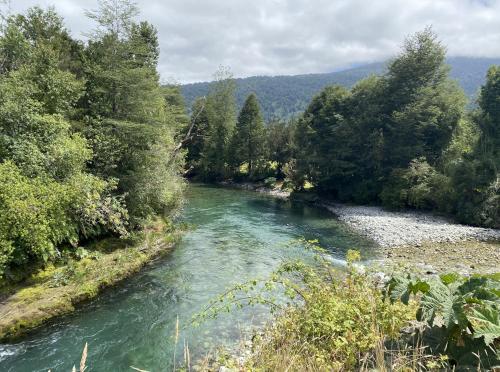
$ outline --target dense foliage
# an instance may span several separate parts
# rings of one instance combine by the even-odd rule
[[[407,38],[400,54],[390,62],[384,74],[363,79],[350,89],[337,85],[327,87],[314,97],[304,113],[296,119],[285,121],[273,118],[264,128],[257,96],[253,93],[248,96],[236,121],[234,83],[230,77],[219,79],[206,100],[198,100],[193,107],[192,141],[187,147],[187,157],[192,173],[206,180],[221,180],[225,179],[261,181],[268,179],[285,179],[285,185],[299,192],[307,188],[322,196],[346,202],[365,203],[381,203],[388,208],[418,208],[455,216],[460,222],[491,227],[500,227],[500,138],[499,129],[500,69],[491,66],[479,95],[477,109],[469,110],[464,92],[449,75],[450,69],[446,62],[446,50],[430,28]],[[220,126],[221,117],[226,125]]]
[[[61,18],[53,9],[30,8],[26,13],[8,17],[2,26],[0,38],[0,277],[8,276],[12,269],[32,267],[58,258],[63,247],[77,247],[80,241],[110,234],[126,236],[149,218],[156,215],[167,216],[179,202],[182,183],[179,176],[183,159],[176,151],[174,136],[187,119],[183,113],[184,105],[178,89],[161,88],[156,68],[158,57],[158,42],[155,28],[146,22],[136,23],[133,19],[139,13],[132,2],[100,1],[99,9],[88,14],[99,25],[86,44],[72,39]]]
[[[290,76],[259,76],[236,79],[236,98],[238,107],[241,108],[247,96],[255,92],[260,99],[264,118],[268,120],[278,118],[285,119],[300,115],[307,107],[313,96],[326,87],[335,84],[349,88],[353,86],[359,81],[374,74],[383,74],[387,66],[383,63],[373,63],[336,72]],[[485,81],[485,76],[489,66],[500,63],[499,58],[449,57],[446,62],[451,66],[451,77],[459,82],[468,97],[473,101],[477,94],[480,87]],[[198,97],[207,95],[213,83],[204,82],[182,85],[182,91],[186,101],[190,106]]]

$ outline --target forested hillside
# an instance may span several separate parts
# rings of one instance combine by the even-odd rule
[[[251,93],[256,93],[259,98],[265,120],[274,117],[289,117],[304,111],[312,97],[325,87],[334,84],[339,84],[346,87],[351,87],[358,81],[372,74],[381,74],[384,70],[385,63],[375,63],[341,71],[321,74],[311,74],[291,76],[259,76],[240,79],[236,79],[236,98],[238,107],[242,107],[247,96]],[[500,63],[500,58],[484,58],[450,57],[446,61],[451,67],[451,79],[457,79],[470,100],[474,100],[480,87],[484,82],[487,69],[492,65]],[[204,82],[182,85],[182,92],[188,106],[188,108],[197,97],[208,95],[210,84]]]

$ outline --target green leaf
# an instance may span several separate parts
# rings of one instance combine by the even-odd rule
[[[448,273],[446,274],[440,275],[440,278],[443,283],[443,284],[447,285],[458,281],[459,279],[460,281],[460,275],[456,273]]]
[[[441,318],[442,317],[444,325],[449,328],[457,324],[462,330],[466,327],[468,322],[464,312],[464,298],[451,288],[447,287],[444,283],[439,280],[436,280],[431,283],[430,290],[422,296],[421,303],[421,317],[431,325],[438,314]]]
[[[477,309],[472,309],[472,315],[469,315],[469,319],[473,322],[474,328],[474,338],[484,337],[484,342],[488,345],[492,344],[496,339],[500,338],[500,330],[499,311],[494,307],[487,306]]]

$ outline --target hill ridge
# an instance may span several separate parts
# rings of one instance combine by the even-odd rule
[[[313,96],[326,86],[334,84],[338,84],[350,87],[360,80],[372,74],[381,74],[385,69],[387,62],[374,62],[343,70],[327,73],[313,73],[294,75],[255,76],[243,78],[235,78],[237,86],[236,96],[238,107],[242,105],[247,95],[253,92],[257,94],[263,111],[264,116],[267,120],[273,117],[288,117],[298,114],[304,110]],[[500,64],[500,58],[468,57],[449,57],[447,61],[451,68],[451,77],[457,80],[464,90],[466,94],[472,102],[480,87],[484,82],[487,69],[494,64]],[[199,82],[181,85],[182,93],[189,108],[196,97],[203,96],[208,93],[211,82]]]

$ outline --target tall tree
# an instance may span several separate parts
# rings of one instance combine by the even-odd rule
[[[484,225],[499,228],[500,224],[500,105],[500,66],[492,66],[487,73],[485,85],[481,89],[479,100],[479,107],[473,118],[480,131],[479,138],[472,153],[466,153],[463,158],[456,161],[452,169],[452,176],[454,187],[456,191],[456,214],[465,222]]]
[[[438,41],[436,34],[428,28],[408,38],[404,43],[402,52],[389,66],[385,81],[386,85],[382,110],[382,114],[385,124],[384,133],[387,142],[385,160],[387,169],[397,167],[406,168],[411,160],[422,156],[427,158],[431,164],[435,164],[444,149],[448,144],[454,130],[463,115],[466,100],[463,92],[456,83],[449,78],[449,68],[445,63],[446,48]]]
[[[206,107],[208,118],[208,127],[204,142],[202,153],[202,158],[200,164],[203,177],[207,179],[220,179],[228,176],[228,163],[227,159],[230,141],[235,126],[236,118],[236,111],[235,94],[236,86],[232,74],[228,68],[221,67],[214,75],[215,82],[207,99]]]
[[[59,37],[63,28],[58,15],[35,8],[28,11],[27,15],[10,17],[8,28],[15,27],[23,35],[17,39],[23,49],[27,48],[26,58],[19,59],[2,72],[0,83],[0,277],[8,269],[16,266],[44,263],[57,257],[59,245],[66,244],[76,246],[81,238],[95,237],[107,232],[126,234],[127,213],[119,197],[113,196],[114,182],[104,180],[90,173],[86,165],[93,155],[85,138],[72,130],[69,120],[84,86],[77,76],[68,70],[61,56],[72,43],[67,43],[62,49]],[[7,37],[10,46],[14,46],[12,35],[2,34],[0,45]]]
[[[233,157],[232,161],[237,167],[245,162],[248,166],[248,173],[251,179],[256,169],[264,160],[266,145],[265,129],[256,94],[250,94],[247,98],[239,114],[231,145],[232,149],[231,153]]]
[[[98,0],[98,9],[85,11],[87,16],[97,22],[98,26],[94,31],[94,37],[99,38],[105,35],[112,35],[118,39],[121,39],[127,37],[134,23],[133,20],[139,13],[139,9],[136,2],[131,0]]]
[[[134,23],[133,19],[137,14],[137,8],[134,3],[126,0],[100,1],[100,9],[87,13],[90,17],[98,22],[99,26],[98,31],[93,34],[86,52],[86,59],[87,95],[84,101],[87,109],[87,114],[93,116],[105,116],[120,119],[133,120],[147,118],[152,120],[158,117],[164,106],[164,100],[161,95],[159,83],[159,78],[156,68],[159,54],[157,32],[155,28],[146,22]]]
[[[145,220],[154,215],[168,215],[170,210],[178,205],[182,184],[179,175],[183,159],[177,155],[175,137],[185,122],[180,113],[178,91],[160,87],[157,67],[159,52],[156,28],[146,22],[136,23],[132,19],[137,13],[134,3],[125,0],[101,1],[99,10],[88,14],[99,22],[100,28],[93,36],[86,51],[86,97],[81,103],[90,121],[84,131],[95,153],[91,163],[93,171],[104,178],[118,180],[117,191],[124,195],[133,225],[138,226]]]
[[[197,99],[193,104],[191,111],[192,113],[190,127],[185,131],[188,137],[186,140],[185,147],[187,151],[186,158],[186,162],[188,167],[188,171],[192,174],[196,174],[200,169],[200,161],[202,157],[202,152],[204,147],[205,139],[209,125],[209,120],[206,98],[202,97]],[[186,131],[190,131],[188,134]]]

